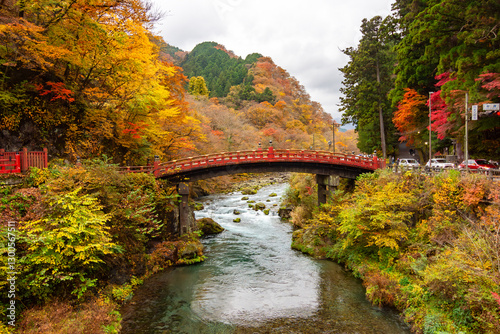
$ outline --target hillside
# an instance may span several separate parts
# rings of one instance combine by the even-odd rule
[[[205,42],[197,45],[179,64],[184,70],[184,74],[191,79],[187,100],[192,111],[200,118],[202,130],[207,140],[196,144],[197,150],[202,153],[233,150],[257,149],[259,141],[265,148],[271,140],[274,147],[286,149],[299,148],[331,149],[329,142],[332,137],[332,117],[324,112],[320,104],[311,100],[304,87],[284,69],[275,64],[271,58],[255,53],[249,55],[244,59],[227,50],[225,46],[212,42]],[[357,150],[354,144],[346,144],[339,140],[336,146],[338,151],[348,146]],[[206,88],[197,92],[194,84],[200,77]],[[342,139],[356,141],[355,136],[346,135]]]
[[[162,38],[148,31],[147,9],[131,8],[120,14],[131,19],[125,24],[119,20],[104,20],[100,6],[86,8],[74,7],[53,22],[50,17],[60,14],[34,5],[19,18],[15,7],[3,6],[1,14],[4,29],[0,33],[1,44],[8,46],[0,54],[2,80],[0,84],[0,125],[0,147],[8,151],[16,151],[24,147],[35,151],[47,146],[51,158],[62,158],[74,162],[78,158],[93,158],[105,154],[118,164],[143,165],[157,155],[163,160],[216,152],[222,150],[255,149],[259,142],[267,144],[271,139],[275,147],[329,149],[328,140],[331,136],[332,117],[324,112],[319,104],[311,100],[304,87],[284,69],[275,64],[270,58],[254,53],[242,58],[216,42],[203,42],[189,52],[167,44]],[[86,20],[74,21],[81,14]],[[86,30],[86,35],[78,34],[78,30]]]

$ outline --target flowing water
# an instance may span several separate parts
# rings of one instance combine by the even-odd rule
[[[262,188],[256,195],[247,195],[248,199],[263,203],[272,210],[268,215],[250,208],[240,193],[208,196],[202,199],[206,209],[196,212],[196,218],[211,217],[226,229],[223,233],[203,240],[207,260],[202,264],[174,268],[158,274],[149,279],[136,291],[131,303],[123,309],[122,334],[151,333],[345,333],[374,334],[411,333],[395,312],[373,306],[367,301],[361,282],[333,262],[313,259],[290,248],[292,229],[290,224],[282,222],[277,214],[279,199],[288,185],[280,184]],[[237,217],[241,218],[241,223],[232,222]],[[277,197],[270,197],[270,193],[277,193]],[[235,215],[235,209],[242,213]]]

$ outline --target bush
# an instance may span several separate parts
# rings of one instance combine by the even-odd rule
[[[365,282],[367,298],[375,304],[392,305],[403,311],[406,320],[411,322],[417,332],[428,333],[500,333],[500,300],[498,286],[500,279],[500,186],[497,182],[489,182],[484,176],[470,175],[463,177],[453,171],[441,173],[433,178],[408,172],[402,175],[392,174],[385,170],[359,176],[353,193],[334,194],[332,202],[310,211],[306,208],[302,196],[311,189],[303,179],[296,179],[287,194],[287,201],[297,206],[292,213],[293,222],[303,228],[293,233],[293,247],[316,256],[324,251],[326,257],[342,262]],[[316,246],[316,240],[320,240],[320,246]]]
[[[72,192],[56,196],[49,201],[50,209],[46,218],[35,221],[27,221],[19,229],[24,232],[23,240],[27,245],[27,254],[20,259],[23,270],[20,286],[25,288],[26,297],[34,297],[40,300],[44,300],[55,292],[63,295],[69,292],[79,298],[91,287],[95,285],[96,279],[90,278],[90,274],[103,264],[102,256],[122,251],[121,247],[112,242],[108,229],[105,224],[110,217],[101,211],[102,208],[94,197],[87,195],[79,195],[80,187]]]

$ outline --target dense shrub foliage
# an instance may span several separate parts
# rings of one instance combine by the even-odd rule
[[[143,278],[164,268],[178,264],[188,264],[203,261],[202,247],[196,233],[179,237],[174,235],[176,221],[174,211],[178,196],[172,188],[148,174],[124,173],[105,159],[84,160],[82,168],[62,164],[42,170],[34,168],[24,179],[25,184],[17,187],[2,187],[0,215],[6,218],[1,227],[1,242],[0,302],[2,317],[10,300],[7,293],[10,285],[7,279],[8,272],[7,221],[15,221],[17,238],[15,248],[17,278],[16,282],[17,328],[29,333],[45,328],[50,331],[63,333],[75,320],[96,334],[95,328],[101,328],[101,332],[116,332],[120,322],[120,317],[116,310],[119,305],[132,297],[133,287],[141,283]],[[64,326],[52,321],[46,324],[39,323],[52,312],[56,313],[53,319],[59,319]],[[100,326],[88,321],[87,316],[99,318]]]
[[[312,218],[301,222],[303,228],[294,232],[293,247],[319,257],[329,258],[343,263],[357,276],[363,279],[368,299],[376,305],[390,305],[398,308],[417,333],[500,333],[500,188],[497,182],[491,182],[482,175],[461,176],[458,172],[451,171],[430,177],[408,172],[402,175],[383,171],[360,176],[353,192],[337,191],[329,203],[311,211],[307,203],[294,211],[307,211]],[[295,193],[307,192],[306,181],[302,180],[292,187],[289,196],[293,198]]]

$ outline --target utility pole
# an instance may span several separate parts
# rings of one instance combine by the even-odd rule
[[[432,147],[431,141],[432,137],[431,126],[431,114],[432,110],[431,101],[431,96],[433,92],[429,92],[429,167],[432,168]]]
[[[468,150],[468,92],[466,92],[465,99],[465,165],[467,173],[469,171],[468,162],[469,157]]]
[[[335,137],[335,129],[340,127],[340,124],[336,123],[334,119],[332,125],[332,151],[334,154],[336,150],[335,146],[336,144]]]

